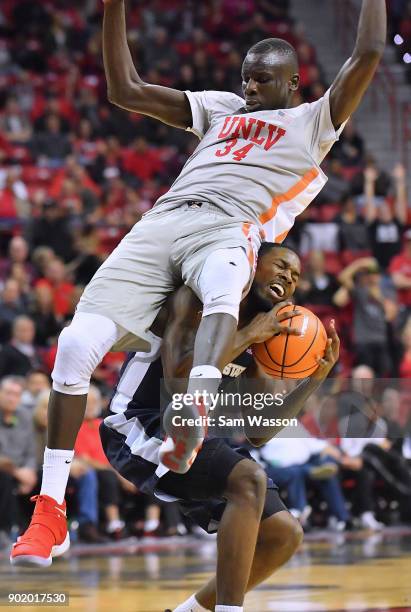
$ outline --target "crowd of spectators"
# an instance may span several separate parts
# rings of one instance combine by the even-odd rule
[[[46,406],[58,334],[70,320],[82,290],[103,260],[147,209],[166,191],[196,145],[195,136],[113,107],[107,100],[101,50],[102,2],[94,0],[36,2],[3,0],[0,9],[0,491],[0,532],[8,531],[13,523],[16,494],[20,501],[38,489],[46,423]],[[358,367],[371,367],[372,375],[411,378],[411,229],[404,167],[379,169],[351,120],[323,167],[330,179],[321,194],[299,219],[286,241],[301,254],[305,268],[296,300],[314,310],[325,322],[334,317],[342,340],[342,355],[334,376],[345,377]],[[129,43],[138,70],[144,80],[183,89],[231,90],[241,94],[240,72],[243,55],[249,46],[267,36],[280,36],[295,45],[300,59],[301,87],[293,103],[316,101],[328,88],[315,52],[302,27],[289,17],[289,0],[214,0],[203,4],[189,0],[140,0],[129,5]],[[94,373],[95,386],[78,444],[69,490],[76,500],[80,536],[91,542],[124,535],[124,521],[130,533],[158,532],[161,518],[167,533],[184,533],[177,507],[145,499],[130,484],[114,476],[96,442],[98,420],[125,356],[110,353]],[[320,444],[305,462],[304,480],[309,480],[322,460],[333,444]],[[334,453],[333,479],[342,466],[359,465],[346,449]],[[391,6],[405,35],[410,4],[392,1]],[[340,509],[333,516],[341,524],[352,519]],[[303,513],[307,503],[299,497],[297,512]],[[325,488],[339,485],[337,481],[330,481]],[[367,507],[359,513],[375,511]]]

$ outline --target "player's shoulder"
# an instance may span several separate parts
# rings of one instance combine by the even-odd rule
[[[329,90],[327,90],[323,96],[316,100],[312,102],[305,102],[297,106],[286,109],[282,109],[280,112],[284,113],[287,117],[297,118],[306,117],[316,112],[316,110],[329,100]]]
[[[204,104],[209,111],[232,113],[243,108],[245,103],[243,98],[232,92],[224,91],[206,90],[202,92],[194,92],[196,95],[200,95],[203,99]]]

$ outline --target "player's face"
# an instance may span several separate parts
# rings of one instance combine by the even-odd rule
[[[285,248],[274,248],[269,251],[259,258],[254,281],[250,293],[251,298],[259,310],[267,311],[280,302],[290,299],[293,295],[296,289],[301,273],[301,266],[300,261],[297,255],[291,251]]]
[[[244,97],[246,101],[246,110],[249,112],[256,112],[262,110],[273,110],[288,107],[294,91],[298,90],[299,77],[296,71],[294,63],[288,58],[274,52],[262,54],[248,53],[244,61],[242,68],[242,86]]]

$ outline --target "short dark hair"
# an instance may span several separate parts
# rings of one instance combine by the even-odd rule
[[[263,54],[273,52],[284,56],[292,59],[298,69],[298,56],[296,51],[294,47],[289,43],[285,40],[278,38],[269,38],[260,41],[254,45],[249,49],[247,53]]]
[[[258,252],[258,257],[262,257],[263,256],[271,250],[274,249],[280,249],[278,248],[286,249],[293,253],[299,258],[299,256],[297,252],[291,248],[282,244],[267,241],[263,241],[261,245]]]

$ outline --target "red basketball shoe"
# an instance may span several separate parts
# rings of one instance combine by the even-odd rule
[[[70,546],[70,540],[67,528],[66,511],[66,503],[59,504],[52,498],[46,495],[38,495],[30,498],[31,501],[37,501],[29,527],[13,546],[11,551],[10,560],[12,565],[22,565],[46,567],[51,566],[52,558],[64,554]]]

